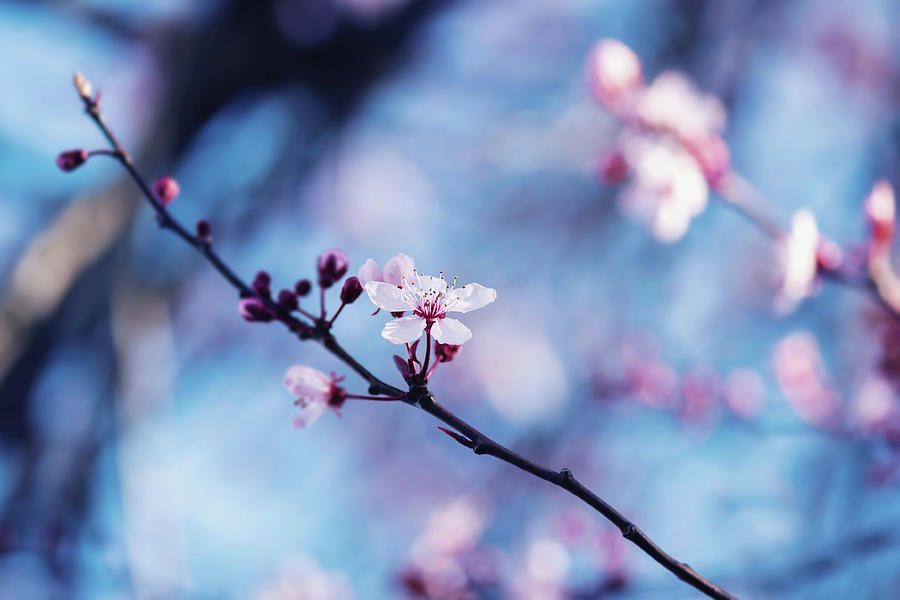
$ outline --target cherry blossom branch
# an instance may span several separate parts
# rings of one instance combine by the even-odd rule
[[[426,386],[431,346],[429,330],[425,362],[420,372],[407,378],[410,389],[406,392],[381,380],[370,372],[342,347],[331,332],[332,320],[327,320],[323,284],[320,300],[322,315],[305,322],[293,317],[280,301],[275,303],[268,293],[262,293],[256,280],[252,286],[243,281],[212,248],[209,225],[202,221],[198,223],[197,234],[190,233],[168,210],[136,168],[129,153],[124,149],[105,121],[100,108],[99,95],[92,97],[90,84],[76,73],[75,84],[87,112],[111,145],[112,151],[100,150],[89,153],[80,150],[63,153],[58,160],[59,167],[71,171],[92,155],[105,155],[116,159],[126,170],[154,210],[160,227],[171,231],[202,254],[207,260],[238,292],[242,299],[263,303],[265,320],[278,320],[302,340],[315,340],[368,383],[368,393],[379,398],[347,394],[341,397],[371,400],[400,400],[422,410],[455,430],[439,428],[478,455],[489,455],[567,491],[593,508],[618,528],[622,535],[679,578],[711,598],[733,600],[733,596],[711,583],[690,567],[665,552],[632,522],[576,479],[569,469],[555,471],[531,461],[492,439],[438,403]],[[263,287],[268,288],[268,275]]]

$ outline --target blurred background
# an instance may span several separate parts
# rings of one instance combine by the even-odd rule
[[[58,171],[53,158],[62,150],[103,145],[71,86],[72,71],[80,71],[102,90],[106,117],[149,179],[170,173],[183,191],[170,209],[185,222],[209,218],[217,248],[245,279],[266,268],[278,289],[313,274],[316,254],[340,246],[351,256],[351,274],[370,256],[380,263],[403,251],[426,273],[439,270],[498,289],[498,301],[464,318],[475,334],[455,361],[438,369],[432,387],[442,403],[503,443],[545,465],[567,467],[675,556],[742,598],[895,598],[900,585],[899,334],[897,324],[864,292],[827,283],[787,314],[772,305],[780,280],[777,248],[737,213],[713,199],[678,242],[662,243],[618,209],[619,188],[602,185],[595,172],[622,127],[591,95],[585,65],[596,39],[615,37],[636,51],[648,79],[665,70],[678,70],[723,103],[732,164],[787,218],[803,206],[815,213],[820,229],[851,252],[867,237],[861,204],[876,179],[899,180],[900,5],[883,1],[447,0],[211,0],[207,2],[73,0],[0,3],[0,475],[0,598],[692,598],[698,596],[571,497],[492,459],[475,456],[442,434],[425,415],[401,405],[358,402],[302,431],[290,427],[295,408],[280,379],[292,363],[348,374],[348,392],[365,393],[363,384],[316,344],[299,344],[279,327],[243,323],[235,294],[193,251],[157,227],[131,182],[111,160],[95,159],[71,175]],[[364,298],[344,311],[334,329],[344,346],[379,376],[399,386],[391,345],[378,335],[385,321]]]

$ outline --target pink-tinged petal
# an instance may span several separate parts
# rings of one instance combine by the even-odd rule
[[[383,274],[383,282],[390,283],[396,285],[402,285],[403,276],[411,280],[414,276],[413,270],[415,266],[413,258],[401,253],[388,260],[385,264]]]
[[[434,322],[431,331],[433,337],[440,343],[445,344],[459,345],[467,341],[472,337],[472,333],[470,329],[458,320],[450,318],[445,318]]]
[[[410,343],[419,338],[423,333],[425,326],[425,320],[415,315],[408,316],[390,321],[386,324],[382,332],[382,337],[396,344],[401,344]]]
[[[365,285],[365,289],[371,300],[377,307],[390,312],[398,312],[407,311],[415,308],[415,306],[406,300],[406,295],[394,284],[372,281]]]
[[[308,427],[321,417],[327,408],[326,402],[311,402],[303,406],[295,416],[292,421],[294,427],[301,429]]]
[[[316,399],[320,399],[324,400],[327,396],[329,391],[331,382],[330,378],[323,373],[310,367],[301,365],[296,365],[289,368],[286,373],[284,380],[284,385],[292,395],[298,398],[310,400]]]
[[[373,259],[369,258],[360,268],[358,272],[358,277],[363,286],[371,281],[383,281],[383,275],[381,270],[378,265]]]
[[[485,287],[475,283],[471,283],[451,291],[448,295],[447,310],[451,312],[460,312],[464,313],[481,308],[494,301],[497,297],[497,293],[494,289]]]

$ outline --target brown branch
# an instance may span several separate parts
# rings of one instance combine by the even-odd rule
[[[87,113],[99,128],[112,147],[112,152],[105,154],[119,161],[129,174],[155,211],[159,226],[171,231],[202,254],[210,263],[239,293],[242,298],[254,297],[259,299],[277,318],[302,340],[314,340],[322,344],[328,351],[354,371],[368,383],[370,395],[402,396],[405,402],[424,411],[452,428],[457,434],[440,428],[461,444],[472,449],[475,454],[492,456],[567,491],[593,508],[616,526],[626,538],[679,578],[711,598],[723,600],[735,600],[733,596],[708,581],[688,565],[675,559],[658,546],[632,522],[576,479],[568,469],[556,471],[535,463],[493,440],[439,404],[425,385],[425,377],[421,373],[411,380],[408,393],[380,380],[343,349],[330,331],[331,325],[324,314],[311,324],[298,320],[267,297],[258,294],[236,274],[214,250],[209,240],[190,233],[166,208],[157,198],[105,121],[97,98],[91,98],[89,86],[76,75],[76,84]]]

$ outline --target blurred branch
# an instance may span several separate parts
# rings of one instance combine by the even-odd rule
[[[342,348],[330,331],[331,324],[324,316],[311,321],[296,318],[266,295],[260,294],[236,275],[214,250],[208,234],[200,232],[193,234],[171,215],[163,203],[155,195],[105,121],[100,108],[99,100],[91,96],[90,84],[76,74],[76,85],[87,113],[106,137],[113,151],[104,153],[118,161],[127,171],[154,210],[160,227],[172,232],[204,256],[214,269],[238,291],[241,298],[254,298],[266,306],[273,316],[302,340],[315,340],[368,382],[370,394],[390,396],[403,396],[406,403],[419,408],[454,429],[464,439],[454,436],[461,444],[472,449],[475,454],[492,456],[536,477],[564,489],[590,506],[619,528],[623,536],[672,573],[709,597],[728,600],[734,597],[705,579],[687,564],[679,561],[664,551],[632,522],[576,479],[569,469],[555,471],[533,462],[490,438],[442,406],[426,387],[424,373],[410,379],[409,391],[405,392],[377,378]]]

